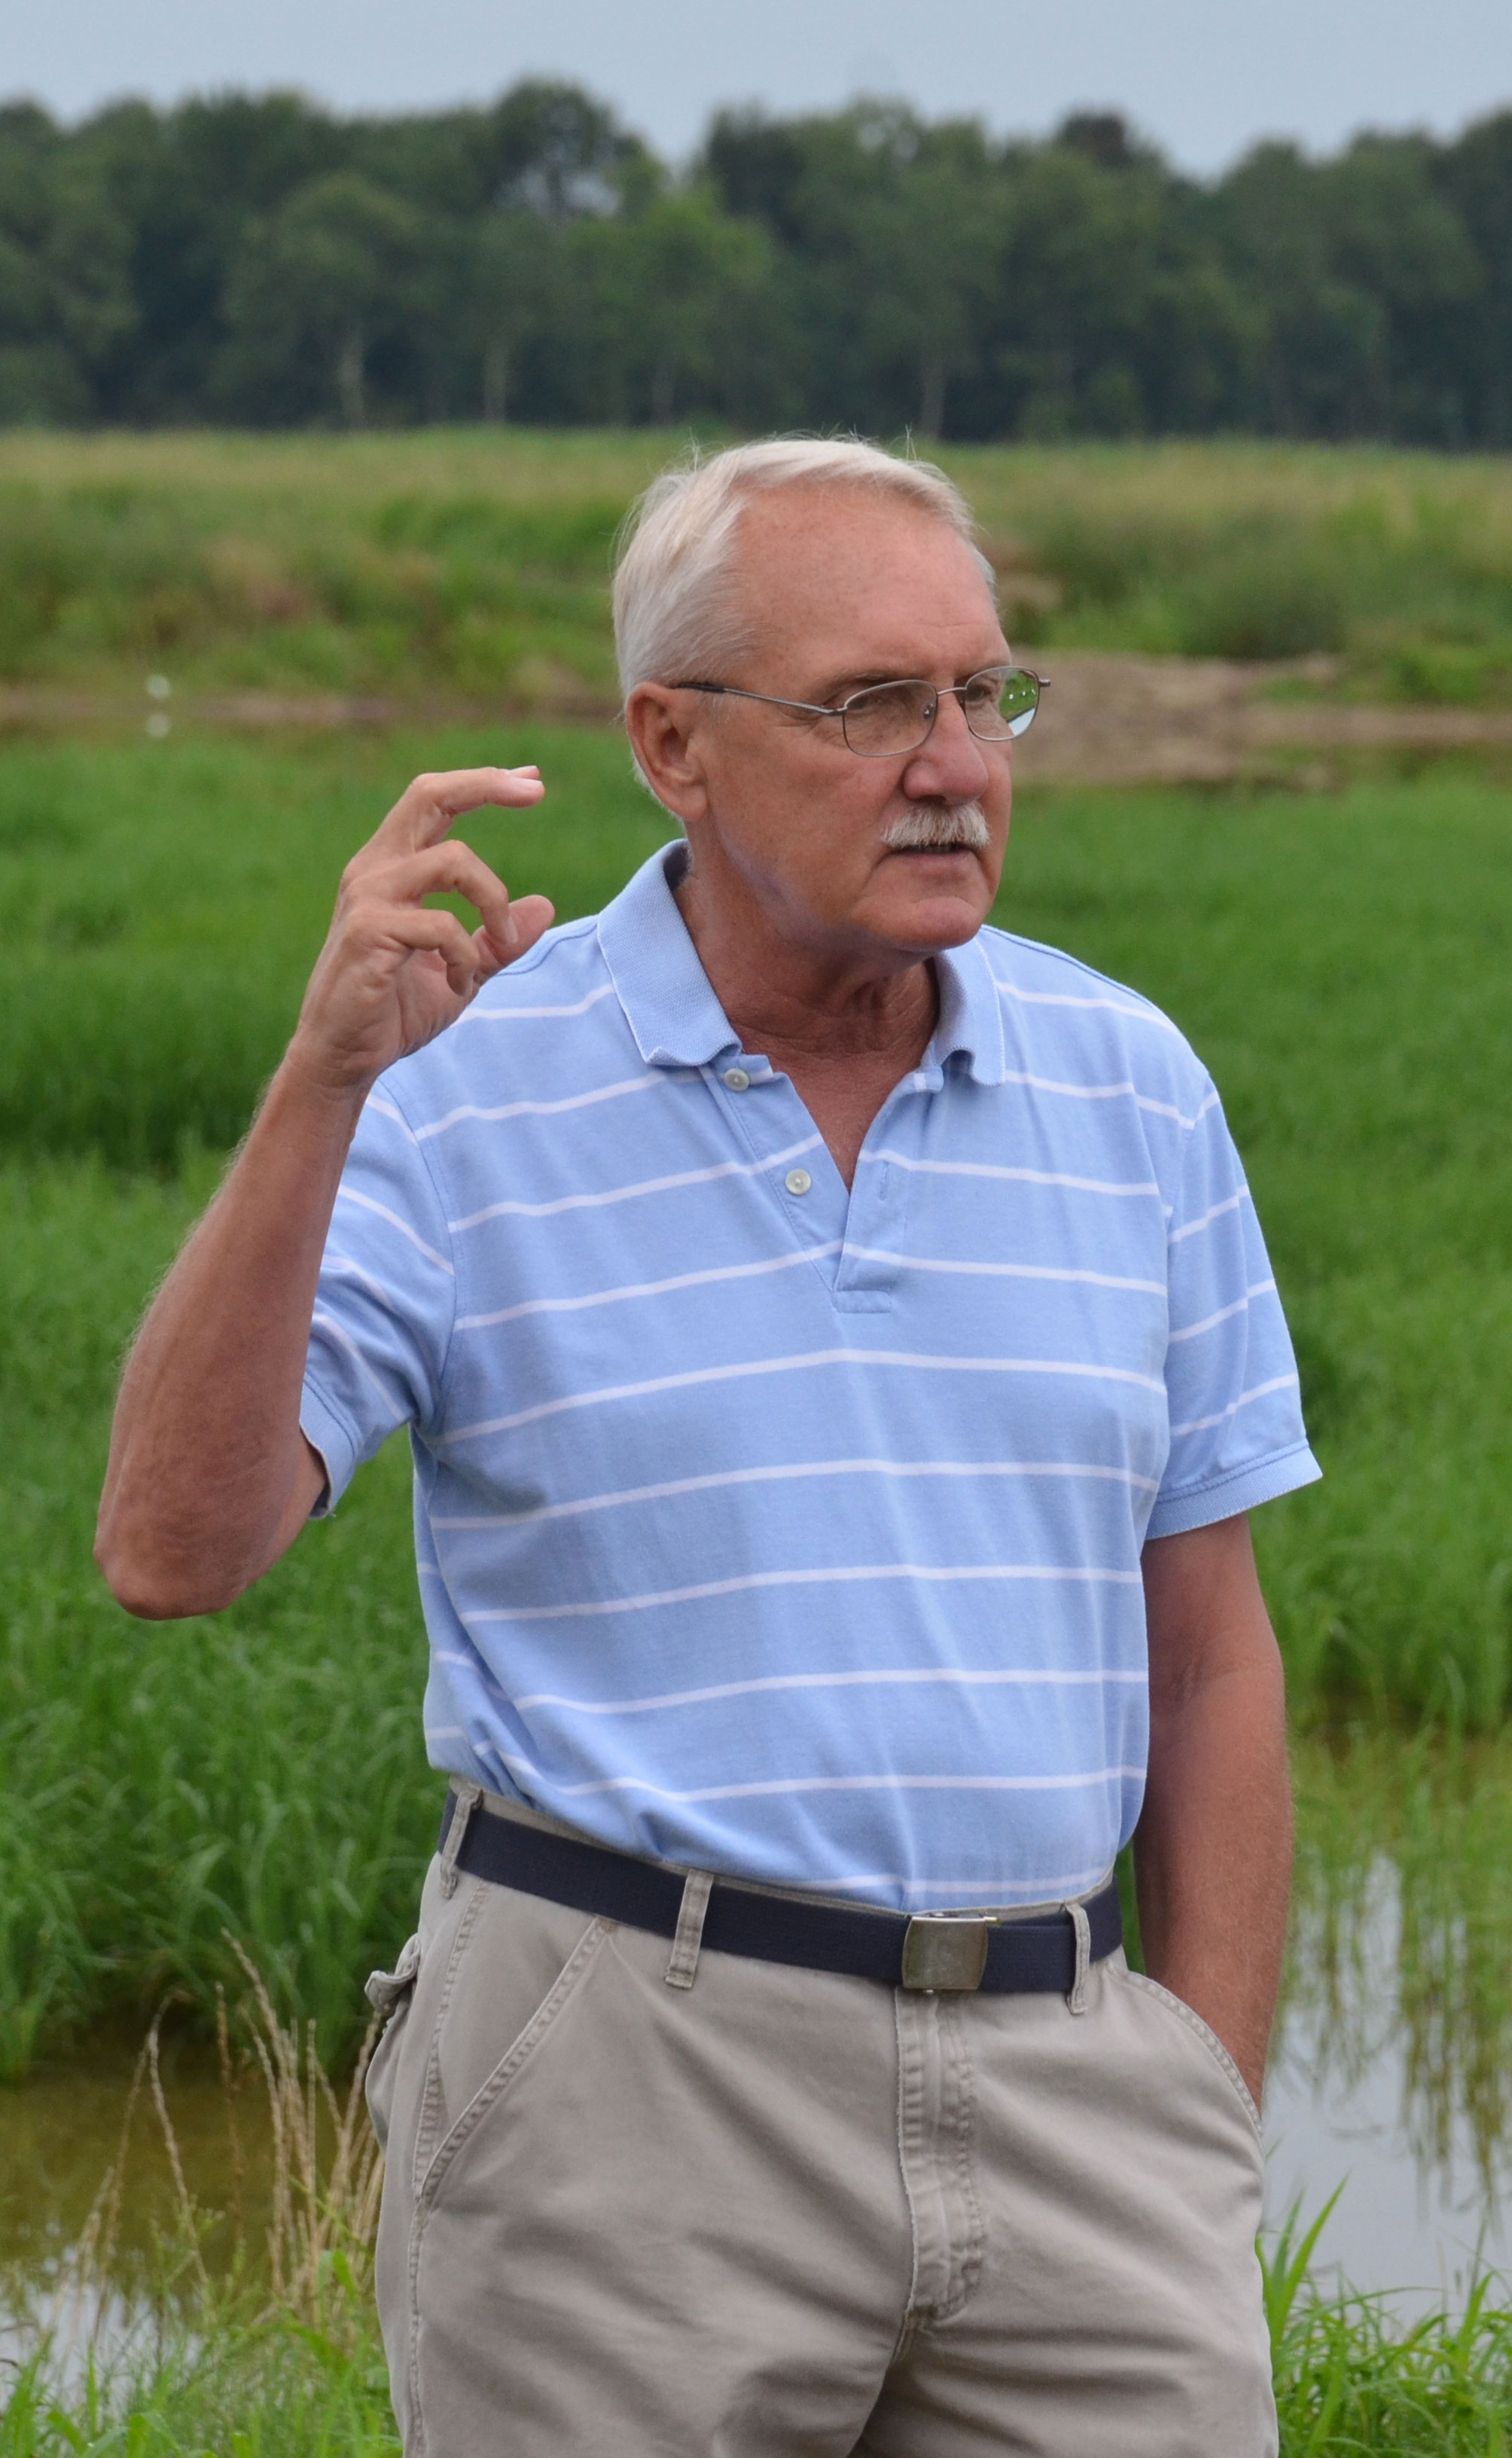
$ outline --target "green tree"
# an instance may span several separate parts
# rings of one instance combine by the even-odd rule
[[[95,167],[123,230],[130,234],[130,277],[136,322],[114,350],[102,379],[102,406],[107,415],[145,423],[203,417],[211,412],[213,373],[225,338],[225,299],[231,273],[252,222],[276,214],[300,187],[342,166],[349,133],[299,94],[276,94],[255,97],[233,94],[193,100],[165,115],[134,103],[102,113],[80,132],[77,144]]]
[[[1102,117],[1073,121],[1049,147],[1013,149],[1007,161],[1009,231],[1004,262],[997,365],[1004,389],[1004,427],[1041,436],[1081,432],[1117,434],[1212,427],[1232,416],[1237,373],[1249,348],[1248,319],[1212,244],[1191,219],[1185,193],[1155,156],[1112,137],[1119,123]]]
[[[1512,111],[1504,111],[1475,125],[1429,164],[1435,184],[1476,255],[1480,287],[1479,310],[1459,319],[1452,344],[1460,375],[1466,433],[1490,448],[1512,448]]]
[[[419,311],[419,289],[425,264],[424,227],[416,211],[356,173],[335,173],[300,189],[277,214],[253,225],[231,274],[226,302],[228,342],[221,370],[222,396],[257,405],[263,418],[337,411],[342,423],[354,429],[367,423],[369,357],[377,345],[410,340]]]
[[[777,121],[754,113],[718,115],[691,179],[678,179],[595,97],[570,84],[527,79],[487,107],[339,120],[295,94],[218,95],[165,112],[129,100],[66,131],[33,105],[0,106],[0,416],[161,421],[215,416],[260,424],[504,415],[545,423],[714,416],[744,427],[800,424],[958,436],[1199,431],[1233,425],[1303,435],[1512,445],[1512,112],[1487,119],[1446,147],[1424,137],[1363,137],[1328,161],[1266,145],[1212,185],[1181,178],[1113,113],[1076,114],[1048,141],[997,144],[973,121],[931,123],[893,103]]]
[[[891,177],[858,218],[852,245],[866,299],[865,340],[882,370],[897,366],[900,388],[913,376],[912,425],[930,442],[943,432],[950,385],[976,369],[999,283],[1006,234],[1005,198],[983,132],[973,124],[958,124],[922,132],[900,130]]]
[[[504,423],[523,379],[522,364],[534,344],[549,329],[562,278],[562,240],[560,228],[530,212],[517,208],[487,215],[469,233],[466,285],[468,317],[476,357],[481,368],[481,403],[486,421]]]
[[[83,416],[94,406],[101,371],[136,319],[129,267],[130,240],[95,165],[34,107],[23,106],[0,113],[0,417]]]
[[[758,229],[725,217],[707,191],[696,189],[659,198],[640,212],[579,230],[568,251],[569,277],[586,278],[596,293],[601,339],[620,368],[621,399],[630,415],[667,427],[676,415],[707,410],[736,414],[756,328],[765,321],[770,265],[768,245]]]
[[[951,386],[980,360],[983,304],[993,283],[998,238],[995,173],[982,131],[969,122],[931,130],[901,105],[861,103],[841,114],[774,124],[757,114],[722,115],[712,127],[701,168],[727,211],[759,222],[775,245],[773,294],[780,299],[804,415],[818,423],[942,431]]]
[[[1229,258],[1264,314],[1266,329],[1256,422],[1286,433],[1335,437],[1373,434],[1442,444],[1464,440],[1473,429],[1460,369],[1460,336],[1473,318],[1482,281],[1470,241],[1450,205],[1434,189],[1427,140],[1361,138],[1332,162],[1310,163],[1291,145],[1259,147],[1219,186],[1213,208]]]

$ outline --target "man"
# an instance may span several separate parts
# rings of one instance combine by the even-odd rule
[[[627,726],[640,774],[685,831],[598,918],[558,929],[447,833],[465,809],[537,800],[534,769],[420,778],[352,864],[292,1043],[239,1159],[153,1307],[123,1381],[99,1555],[121,1601],[147,1615],[218,1608],[259,1575],[398,1424],[413,1431],[418,1563],[432,1650],[426,1741],[453,1786],[414,1942],[376,1993],[393,2012],[370,2083],[389,2158],[377,2268],[383,2332],[407,2451],[967,2458],[997,2452],[1255,2458],[1275,2446],[1253,2241],[1262,2195],[1257,2104],[1283,1937],[1290,1837],[1280,1670],[1249,1552],[1246,1510],[1315,1476],[1274,1286],[1215,1094],[1177,1031],[1146,1002],[1050,950],[986,929],[1009,827],[1012,741],[1038,692],[1011,662],[963,502],[939,473],[854,445],[785,442],[732,451],[652,488],[615,584]],[[1134,1823],[1147,1981],[1125,1967],[1108,1873]],[[420,900],[445,888],[472,900],[477,931]]]

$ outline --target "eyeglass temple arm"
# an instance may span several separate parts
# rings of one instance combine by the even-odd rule
[[[684,681],[669,687],[674,689],[690,689],[710,695],[740,697],[766,704],[800,710],[806,713],[836,716],[843,716],[843,707],[829,707],[822,704],[807,703],[776,696],[756,693],[741,687],[705,681]]]

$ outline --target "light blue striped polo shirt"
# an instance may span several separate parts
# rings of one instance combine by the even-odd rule
[[[396,1426],[412,1429],[418,1565],[432,1655],[425,1718],[430,1760],[638,1854],[905,1907],[1055,1900],[1098,1883],[1139,1814],[1149,1732],[1141,1545],[1238,1512],[1314,1478],[1288,1336],[1252,1204],[1212,1084],[1178,1031],[1150,1004],[1061,953],[990,928],[939,961],[939,1031],[872,1125],[849,1193],[790,1081],[739,1045],[701,968],[668,883],[680,844],[653,857],[602,914],[557,929],[490,985],[451,1031],[383,1075],[366,1105],[336,1205],[313,1330],[302,1423],[328,1468],[332,1500]]]

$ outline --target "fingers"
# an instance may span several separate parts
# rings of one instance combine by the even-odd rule
[[[482,980],[500,968],[497,960],[486,956],[488,944],[485,933],[469,934],[456,917],[444,909],[416,906],[396,907],[383,914],[381,936],[392,947],[439,955],[445,968],[448,985],[455,996],[465,1003],[470,1001]]]
[[[530,895],[512,905],[506,885],[469,846],[447,840],[447,830],[464,811],[487,805],[528,807],[545,789],[534,766],[513,771],[491,767],[418,778],[343,874],[333,926],[305,993],[298,1037],[321,1075],[339,1084],[369,1084],[390,1065],[447,1029],[488,979],[536,942],[555,918],[548,899]],[[422,902],[439,892],[467,897],[482,917],[480,928],[470,933],[451,911]]]
[[[414,780],[387,815],[371,842],[370,850],[389,855],[421,850],[441,841],[464,812],[489,806],[526,808],[537,803],[546,790],[534,763],[515,769],[489,767],[425,774]]]
[[[512,962],[527,951],[551,926],[555,918],[554,907],[548,897],[532,894],[514,901],[510,906],[509,916],[512,943],[506,951],[506,960]],[[480,938],[487,936],[492,944],[492,932],[475,934]]]
[[[475,906],[502,962],[520,951],[510,917],[510,899],[504,884],[469,846],[451,839],[425,850],[384,863],[362,859],[347,871],[347,894],[399,905],[418,904],[424,896],[434,893],[460,893]]]

